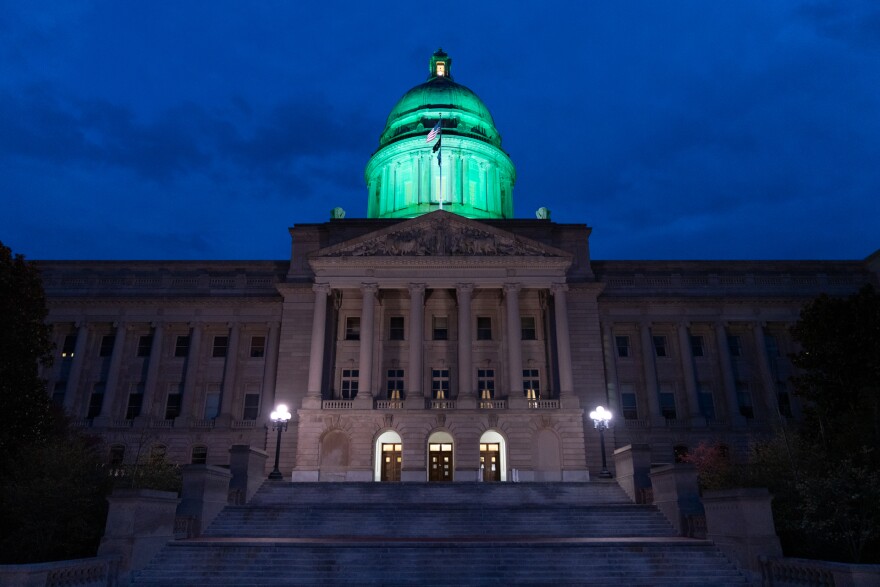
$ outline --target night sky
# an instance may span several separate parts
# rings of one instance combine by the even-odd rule
[[[451,55],[454,80],[474,90],[489,107],[518,173],[514,196],[516,217],[533,218],[537,207],[548,206],[554,221],[592,225],[591,250],[594,259],[863,259],[880,246],[880,2],[790,2],[782,0],[599,2],[310,2],[292,1],[0,2],[0,241],[32,259],[285,259],[289,253],[288,225],[326,221],[333,206],[343,206],[349,218],[366,216],[365,164],[377,146],[388,113],[404,92],[427,79],[429,55],[440,46]]]

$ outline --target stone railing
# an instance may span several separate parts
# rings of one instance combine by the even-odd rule
[[[783,558],[761,557],[761,573],[762,585],[768,587],[832,587],[837,586],[866,587],[880,585],[880,565],[862,565],[793,558]]]
[[[322,409],[352,409],[354,401],[350,400],[322,400]]]
[[[455,400],[442,400],[432,399],[427,401],[427,408],[434,410],[448,410],[456,408],[456,404]]]
[[[49,587],[105,587],[109,585],[115,585],[117,576],[120,557],[111,555],[92,558],[40,563],[15,565],[0,565],[0,585],[13,585]]]
[[[528,400],[528,407],[532,409],[559,409],[560,405],[559,400],[555,399],[540,399],[536,400]]]
[[[398,400],[376,400],[375,405],[376,409],[403,409],[404,405],[403,400],[396,399]]]
[[[236,429],[251,429],[256,427],[256,420],[233,420],[232,423],[231,428]]]
[[[507,406],[505,400],[480,400],[478,404],[480,409],[505,409]]]

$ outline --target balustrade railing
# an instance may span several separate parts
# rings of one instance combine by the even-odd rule
[[[352,409],[354,404],[353,400],[322,400],[322,409]]]

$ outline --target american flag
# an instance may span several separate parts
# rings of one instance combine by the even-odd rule
[[[441,130],[440,121],[439,121],[428,134],[425,142],[430,142],[434,140],[437,136],[441,134]]]

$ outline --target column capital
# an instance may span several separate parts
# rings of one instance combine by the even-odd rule
[[[687,320],[683,320],[678,322],[678,328],[687,330],[691,325],[691,322]]]
[[[475,288],[474,283],[457,283],[455,287],[456,287],[456,291],[460,294],[466,293],[470,294]]]
[[[360,288],[364,294],[369,294],[376,295],[379,289],[378,283],[370,283],[366,282],[361,284]]]
[[[554,296],[561,292],[564,294],[569,288],[568,284],[564,283],[552,283],[549,289]]]
[[[187,323],[187,326],[195,330],[199,329],[199,330],[203,328],[204,326],[204,322],[200,321],[191,321]]]
[[[518,282],[512,283],[503,283],[503,291],[507,294],[517,294],[522,288],[522,284]]]
[[[417,293],[423,294],[426,288],[426,284],[422,283],[408,283],[408,289],[411,295]]]
[[[323,293],[325,295],[329,295],[332,289],[329,283],[315,283],[312,287],[313,291],[317,294]]]
[[[230,321],[226,323],[226,324],[228,328],[233,329],[240,327],[240,322],[236,321]]]
[[[150,323],[150,327],[158,329],[164,327],[165,323],[164,321],[151,321]]]

